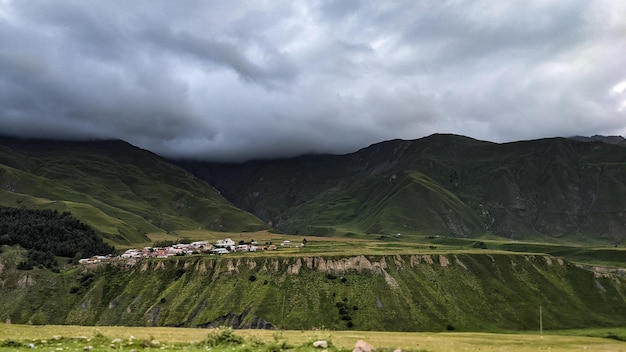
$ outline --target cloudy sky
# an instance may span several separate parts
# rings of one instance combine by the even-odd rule
[[[424,1],[325,1],[244,1],[0,0],[0,134],[30,137],[122,139],[165,156],[228,160],[286,156],[314,152],[346,153],[379,141],[397,138],[416,139],[435,133],[454,133],[497,142],[556,136],[605,134],[626,136],[626,0]]]

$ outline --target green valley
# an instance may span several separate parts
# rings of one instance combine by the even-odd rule
[[[626,250],[622,247],[626,229],[626,149],[619,145],[558,139],[495,144],[458,136],[436,135],[419,140],[383,142],[348,155],[311,155],[298,158],[230,164],[183,161],[172,162],[120,141],[64,142],[0,138],[0,203],[7,218],[0,248],[0,320],[11,324],[173,327],[202,328],[228,326],[235,328],[370,331],[497,332],[537,330],[540,312],[544,330],[626,327]],[[32,254],[18,238],[36,242],[27,230],[32,214],[39,214],[37,235],[48,243],[80,231],[114,246],[116,252],[184,239],[214,243],[229,236],[236,242],[280,243],[285,240],[305,244],[266,252],[178,255],[167,258],[117,258],[100,264],[76,265],[71,252],[55,251],[57,265],[22,265]],[[14,222],[10,214],[25,215]]]

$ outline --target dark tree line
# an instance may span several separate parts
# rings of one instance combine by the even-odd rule
[[[23,270],[29,270],[36,266],[42,266],[48,268],[55,268],[58,264],[55,257],[53,253],[40,251],[39,250],[29,249],[28,254],[26,260],[19,263],[17,268]]]
[[[98,254],[108,254],[113,252],[114,248],[106,243],[87,225],[75,218],[68,212],[59,213],[55,210],[38,210],[6,207],[0,206],[0,245],[19,245],[29,251],[28,261],[20,267],[26,269],[35,265],[51,267],[57,264],[53,256],[61,256],[73,258],[78,256],[87,257]]]

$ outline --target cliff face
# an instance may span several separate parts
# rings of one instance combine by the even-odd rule
[[[42,271],[19,272],[4,264],[0,272],[0,319],[14,323],[165,326],[202,327],[228,325],[238,328],[272,328],[305,329],[318,328],[372,330],[456,330],[537,329],[539,305],[543,307],[543,322],[546,329],[618,325],[626,324],[626,281],[622,276],[585,270],[552,256],[503,254],[445,254],[425,255],[286,258],[279,257],[237,258],[187,257],[164,260],[127,261],[78,272],[47,275]]]

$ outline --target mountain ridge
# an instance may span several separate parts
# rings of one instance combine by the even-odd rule
[[[9,138],[5,137],[0,139],[0,201],[4,206],[39,208],[48,208],[63,211],[71,211],[76,217],[89,224],[111,243],[121,245],[150,242],[148,233],[169,233],[177,230],[202,228],[221,231],[233,231],[268,228],[265,224],[252,215],[235,207],[223,198],[215,189],[157,155],[118,140],[76,142]]]
[[[320,154],[273,160],[254,160],[241,163],[218,163],[191,161],[168,161],[155,154],[118,140],[65,142],[0,137],[0,203],[7,206],[23,206],[76,212],[79,218],[93,225],[112,244],[148,243],[147,233],[203,228],[212,230],[239,231],[273,228],[292,234],[327,235],[391,236],[396,234],[463,237],[499,236],[514,239],[558,241],[601,241],[618,244],[623,242],[626,230],[626,148],[601,141],[580,141],[558,137],[498,144],[452,134],[435,134],[421,139],[384,141],[345,155]]]
[[[466,237],[471,236],[493,235],[517,239],[546,238],[555,240],[580,236],[620,243],[624,240],[626,225],[622,214],[626,211],[626,184],[626,148],[598,141],[582,142],[560,137],[498,144],[455,135],[437,134],[415,140],[394,140],[377,143],[353,153],[342,155],[313,155],[269,161],[252,161],[236,164],[189,162],[177,162],[184,168],[214,186],[236,205],[256,215],[282,230],[293,233],[338,234],[355,232],[375,234],[416,233]]]
[[[586,142],[595,142],[599,141],[605,143],[626,146],[626,140],[624,137],[616,135],[609,136],[599,135],[594,135],[589,137],[579,136],[569,137],[574,140]]]

